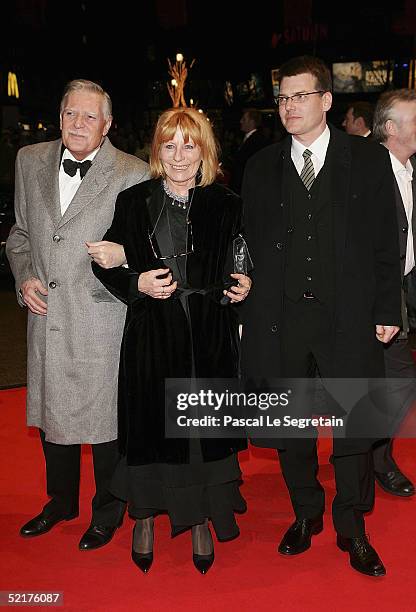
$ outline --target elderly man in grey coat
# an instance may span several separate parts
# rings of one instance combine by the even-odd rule
[[[117,382],[119,353],[126,307],[103,288],[91,271],[91,258],[103,265],[121,265],[125,261],[122,246],[99,241],[112,221],[116,197],[119,192],[148,178],[148,167],[146,163],[113,147],[107,136],[112,120],[111,98],[100,86],[90,81],[76,80],[68,83],[61,102],[60,117],[62,138],[56,141],[27,146],[18,151],[16,163],[15,209],[16,221],[7,242],[7,253],[15,279],[19,304],[28,307],[28,353],[27,424],[39,428],[46,465],[47,493],[51,498],[40,514],[21,527],[20,534],[25,537],[43,535],[59,522],[77,517],[79,508],[80,444],[92,444],[96,491],[92,504],[92,521],[78,545],[81,550],[95,549],[108,543],[121,523],[126,506],[107,491],[118,458],[117,437]]]

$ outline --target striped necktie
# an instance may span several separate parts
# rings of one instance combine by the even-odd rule
[[[311,159],[312,152],[307,148],[303,153],[304,165],[300,174],[300,177],[306,188],[309,191],[315,179],[315,175],[313,163]]]

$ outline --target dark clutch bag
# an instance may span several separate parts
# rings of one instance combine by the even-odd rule
[[[240,233],[233,241],[232,250],[233,268],[233,272],[246,275],[254,269],[253,262],[250,255],[246,241]],[[225,305],[230,302],[230,298],[228,296],[224,296],[221,300],[221,304]],[[228,287],[232,287],[232,283],[227,283]]]

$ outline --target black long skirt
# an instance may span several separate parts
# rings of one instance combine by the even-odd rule
[[[240,492],[241,474],[237,455],[233,454],[224,459],[203,463],[200,451],[200,444],[198,440],[191,440],[191,455],[189,464],[176,464],[156,463],[140,466],[128,466],[125,457],[120,460],[113,477],[110,489],[113,495],[128,502],[128,512],[133,519],[143,519],[148,517],[167,513],[170,520],[172,537],[202,522],[207,518],[211,521],[218,540],[222,541],[231,540],[239,535],[239,529],[235,519],[235,513],[246,512],[246,503]]]

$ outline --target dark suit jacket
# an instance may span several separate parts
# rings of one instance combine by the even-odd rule
[[[234,157],[231,173],[230,188],[237,193],[240,194],[245,167],[248,159],[261,149],[270,144],[270,142],[258,128],[257,130],[246,139],[236,153]]]
[[[396,178],[394,177],[395,197],[399,236],[400,259],[401,269],[401,274],[403,279],[404,273],[407,247],[408,227],[408,222],[406,213]],[[412,228],[413,236],[413,246],[415,254],[416,252],[416,160],[413,155],[410,159],[414,169],[412,184],[413,200]],[[402,298],[402,316],[404,327],[404,329],[407,329],[407,311],[405,296],[403,293]],[[406,297],[413,296],[411,291]],[[412,304],[408,305],[415,308],[416,304]],[[416,272],[413,270],[412,275]]]
[[[401,273],[403,277],[404,271],[407,245],[408,223],[406,213],[396,178],[394,176],[395,196],[399,234],[400,257],[401,265]],[[412,184],[413,196],[413,203],[412,226],[414,250],[416,254],[416,161],[414,155],[410,160],[414,169]]]

